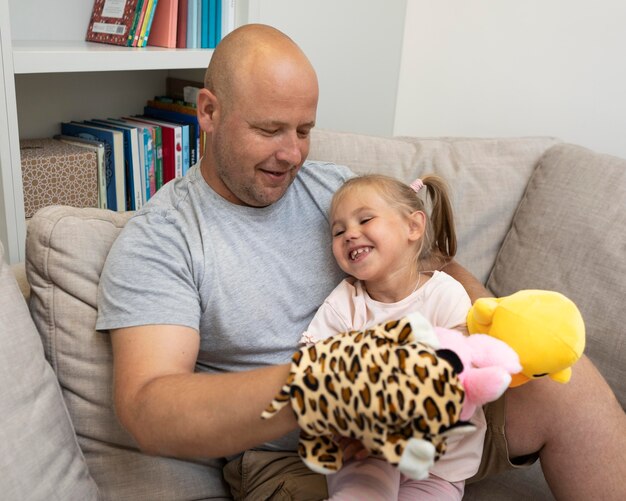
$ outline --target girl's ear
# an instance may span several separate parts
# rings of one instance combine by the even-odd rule
[[[200,127],[206,132],[209,133],[213,131],[216,118],[219,113],[217,111],[219,107],[217,99],[215,95],[207,89],[205,87],[199,91],[197,98],[197,116]]]
[[[416,241],[420,240],[423,236],[425,232],[426,220],[426,214],[422,211],[415,211],[409,215],[409,241]]]

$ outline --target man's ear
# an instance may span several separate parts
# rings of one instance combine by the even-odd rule
[[[415,211],[409,215],[409,241],[416,241],[422,238],[424,234],[425,230],[426,222],[426,214],[422,211]]]
[[[200,127],[206,132],[209,133],[213,131],[215,121],[217,117],[218,103],[216,96],[206,88],[202,88],[197,95],[197,116]]]

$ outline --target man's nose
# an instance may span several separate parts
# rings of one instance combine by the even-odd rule
[[[279,161],[286,162],[293,166],[298,165],[302,162],[302,153],[300,140],[295,132],[285,134],[282,139],[279,150],[276,155],[276,156]]]

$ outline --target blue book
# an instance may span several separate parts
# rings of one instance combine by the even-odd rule
[[[198,0],[188,0],[187,23],[187,44],[186,48],[198,48],[197,39],[198,41],[198,13],[199,7]]]
[[[142,190],[145,195],[143,201],[147,202],[156,190],[155,169],[155,150],[153,138],[153,132],[150,126],[137,122],[133,122],[123,119],[110,119],[119,124],[135,127],[138,131],[140,136],[140,154],[142,159],[141,163],[142,169],[142,183],[141,181]]]
[[[211,47],[210,43],[211,35],[211,23],[212,19],[210,5],[210,0],[201,0],[201,48],[207,48]]]
[[[67,122],[61,124],[61,133],[64,135],[77,137],[92,140],[99,140],[105,144],[106,189],[107,208],[114,211],[124,211],[125,207],[124,203],[125,199],[123,135],[121,132],[77,122]]]
[[[112,129],[123,133],[126,195],[126,210],[136,210],[141,208],[143,204],[141,181],[141,173],[142,169],[139,164],[139,156],[138,135],[137,130],[133,127],[120,125],[110,120],[94,119],[85,123]]]
[[[214,0],[216,3],[216,13],[215,30],[215,34],[214,45],[210,48],[215,48],[220,41],[222,37],[222,27],[223,19],[222,21],[223,15],[222,6],[223,0]]]

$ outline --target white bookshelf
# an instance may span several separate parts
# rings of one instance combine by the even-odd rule
[[[154,47],[130,48],[84,41],[93,4],[93,0],[0,0],[0,240],[10,263],[24,260],[25,226],[19,144],[20,138],[49,137],[59,132],[60,122],[141,112],[146,100],[164,92],[166,79],[169,75],[200,81],[213,51],[206,49],[169,49]],[[248,0],[237,0],[237,25],[246,21]]]
[[[208,49],[171,49],[155,47],[132,48],[80,41],[46,41],[29,40],[25,41],[14,41],[12,49],[14,74],[23,74],[120,71],[163,69],[198,68],[206,67],[210,56]]]

